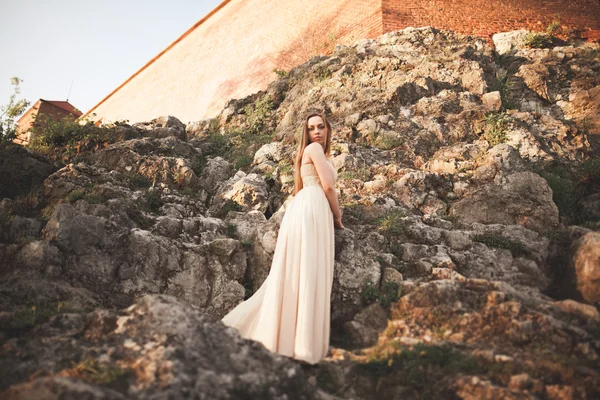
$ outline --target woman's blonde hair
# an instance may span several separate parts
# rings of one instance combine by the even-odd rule
[[[326,156],[330,156],[331,142],[331,138],[332,128],[324,113],[315,112],[310,114],[305,118],[302,131],[302,135],[300,139],[296,160],[295,171],[295,190],[294,194],[297,194],[303,187],[300,168],[301,169],[303,154],[306,147],[311,143],[308,128],[308,122],[310,118],[317,116],[321,117],[326,127],[327,132],[326,134],[324,152]]]

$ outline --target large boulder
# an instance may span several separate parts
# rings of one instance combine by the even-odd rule
[[[108,399],[149,399],[188,398],[191,393],[201,394],[203,398],[220,399],[254,398],[269,399],[314,399],[314,388],[308,382],[299,366],[286,358],[269,351],[260,343],[242,339],[235,329],[229,328],[169,295],[149,295],[140,299],[132,306],[119,312],[100,310],[89,314],[60,314],[36,329],[36,336],[26,347],[4,346],[0,351],[3,361],[0,365],[0,390],[6,389],[1,397],[9,400],[40,398],[43,393],[48,399],[71,398]],[[96,375],[73,367],[73,362],[112,374],[100,381],[92,379]],[[60,331],[71,331],[70,340],[63,340]],[[42,377],[28,379],[35,374]],[[29,363],[19,360],[35,360]],[[68,380],[59,376],[71,376]]]
[[[133,127],[138,129],[139,132],[144,136],[155,138],[163,138],[173,136],[181,140],[186,140],[186,125],[184,124],[178,119],[172,116],[164,116],[156,118],[149,122],[142,122],[134,124]]]
[[[162,182],[170,186],[185,187],[198,185],[199,181],[193,169],[192,159],[200,154],[194,147],[176,138],[167,137],[159,139],[151,138],[137,139],[116,143],[107,147],[96,153],[90,158],[93,165],[111,171],[115,170],[127,174],[138,174],[144,176],[155,184]]]
[[[588,232],[576,241],[573,245],[574,252],[573,261],[573,266],[575,274],[576,284],[576,288],[580,295],[588,302],[597,304],[600,303],[600,232]]]
[[[507,54],[516,49],[524,47],[525,43],[525,39],[530,32],[526,30],[517,30],[515,31],[505,32],[494,34],[492,37],[496,52],[501,55]]]
[[[452,205],[450,214],[468,223],[477,222],[487,224],[501,224],[510,225],[519,224],[533,230],[540,231],[551,229],[558,225],[558,209],[552,198],[552,192],[545,180],[537,174],[530,172],[521,172],[506,176],[502,184],[490,184],[486,185],[468,197],[458,201]]]
[[[42,184],[47,177],[57,170],[57,167],[52,164],[47,158],[40,154],[18,145],[11,145],[6,148],[0,150],[0,200],[4,198],[12,198],[29,194]]]
[[[238,171],[233,177],[224,183],[222,185],[213,198],[211,206],[209,210],[211,215],[218,215],[225,216],[229,208],[235,211],[244,211],[257,210],[264,213],[267,209],[269,204],[269,195],[267,186],[264,177],[255,173],[247,174],[242,171]]]

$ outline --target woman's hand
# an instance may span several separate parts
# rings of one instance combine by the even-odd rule
[[[343,222],[342,224],[342,219],[341,215],[338,217],[334,217],[334,226],[340,229],[344,229]]]

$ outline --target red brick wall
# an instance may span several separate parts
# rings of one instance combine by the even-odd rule
[[[411,26],[431,26],[441,29],[450,29],[461,33],[489,37],[494,33],[520,29],[526,29],[536,31],[545,31],[546,27],[555,20],[559,20],[563,28],[571,28],[579,30],[581,36],[593,40],[600,39],[600,0],[594,0],[484,0],[383,0],[382,12],[383,16],[383,28],[384,32],[402,29]]]
[[[312,55],[330,53],[335,43],[350,44],[359,39],[376,37],[383,33],[411,26],[433,26],[486,37],[493,33],[522,28],[545,30],[559,12],[562,23],[583,30],[584,36],[594,39],[600,37],[600,0],[530,0],[304,0],[225,0],[213,12],[201,20],[86,113],[106,122],[127,119],[131,122],[146,121],[158,116],[173,115],[186,122],[214,116],[220,111],[229,99],[241,98],[266,88],[267,84],[277,78],[274,69],[287,70],[303,62]]]

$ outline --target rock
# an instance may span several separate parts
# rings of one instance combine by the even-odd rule
[[[469,64],[470,70],[463,73],[461,77],[462,79],[462,86],[467,90],[475,94],[483,95],[487,90],[487,82],[486,84],[484,73],[480,66],[476,62],[472,62]]]
[[[12,145],[0,150],[0,200],[4,198],[13,198],[26,195],[30,193],[40,186],[46,178],[58,169],[47,158],[40,154],[18,145]]]
[[[502,105],[502,101],[500,93],[501,92],[495,91],[493,92],[485,93],[482,97],[483,103],[487,110],[495,112],[500,112]]]
[[[387,325],[387,312],[377,303],[373,303],[355,316],[353,320],[348,322],[344,325],[346,333],[349,335],[351,343],[355,346],[360,347],[366,347],[376,344],[379,334]]]
[[[415,82],[411,82],[405,83],[397,88],[394,93],[395,96],[399,104],[404,106],[411,105],[415,103],[422,98],[432,96],[435,94],[435,90],[432,79],[428,77],[419,79]]]
[[[198,137],[206,136],[211,127],[211,123],[213,127],[216,121],[218,126],[218,119],[208,118],[210,119],[205,119],[197,121],[191,121],[185,126],[185,130],[191,144],[192,143],[197,140]]]
[[[515,391],[520,391],[530,389],[533,383],[532,378],[526,373],[511,376],[508,388]]]
[[[93,154],[90,158],[93,166],[103,168],[110,171],[114,170],[128,174],[138,174],[144,176],[156,185],[161,182],[179,188],[198,185],[198,179],[192,167],[191,158],[199,154],[197,150],[190,145],[181,141],[175,137],[167,137],[162,139],[148,138],[131,140],[113,144]]]
[[[23,269],[28,269],[49,274],[51,278],[58,278],[59,276],[60,269],[64,262],[63,256],[58,249],[47,241],[33,241],[22,246],[17,253],[15,260]]]
[[[200,178],[203,186],[205,190],[212,194],[216,192],[220,184],[228,180],[234,173],[232,164],[221,157],[216,157],[209,160],[201,173]]]
[[[361,309],[361,291],[368,281],[378,286],[381,278],[381,268],[379,263],[375,260],[376,256],[381,250],[363,240],[358,240],[354,232],[349,229],[341,231],[336,231],[335,239],[336,243],[336,256],[334,270],[334,280],[332,294],[332,323],[335,324],[339,321],[347,321]]]
[[[494,34],[492,37],[496,52],[501,55],[506,54],[516,49],[521,49],[524,45],[524,39],[530,32],[526,30],[515,30],[517,31],[506,32]]]
[[[266,183],[263,177],[254,173],[247,175],[243,171],[238,171],[236,175],[223,184],[214,197],[210,210],[212,215],[218,215],[222,213],[228,201],[236,204],[238,208],[246,211],[257,210],[264,213],[267,209],[268,205],[268,191]]]
[[[107,235],[107,222],[105,219],[83,214],[70,205],[66,204],[61,204],[55,208],[54,212],[43,230],[43,238],[52,242],[60,249],[65,252],[70,254],[81,255],[88,254],[91,248],[110,249],[115,244],[114,239]]]
[[[275,247],[278,230],[279,225],[273,221],[267,221],[263,213],[256,211],[251,211],[247,213],[235,212],[229,212],[227,219],[229,223],[235,226],[235,235],[244,245],[248,250],[248,272],[253,291],[257,290],[262,284],[268,275],[272,261],[272,257]]]
[[[119,290],[126,294],[153,293],[158,293],[165,279],[179,269],[181,254],[180,250],[166,238],[154,235],[148,231],[133,229],[126,239],[124,253],[125,257],[118,270],[118,277],[120,281]]]
[[[88,322],[81,336],[75,336],[68,342],[52,336],[43,336],[33,340],[29,347],[19,350],[35,362],[8,375],[7,364],[2,363],[3,387],[15,383],[7,392],[13,399],[37,398],[44,393],[52,399],[69,398],[112,399],[161,397],[168,398],[184,398],[194,391],[212,399],[255,398],[280,399],[293,393],[295,399],[314,399],[314,389],[307,381],[300,367],[288,359],[271,352],[258,342],[242,339],[235,329],[229,328],[170,296],[162,295],[149,295],[141,298],[132,306],[120,312],[97,311],[87,315]],[[89,358],[100,368],[110,368],[121,375],[125,381],[110,381],[102,386],[86,383],[80,378],[32,378],[31,382],[18,384],[37,371],[43,375],[50,375],[71,367],[73,359],[84,361]],[[16,354],[4,348],[3,359],[14,363]],[[102,347],[87,346],[88,341],[103,342]],[[71,345],[78,349],[76,353],[68,350]]]
[[[552,89],[552,88],[548,83],[551,75],[552,75],[547,65],[543,63],[539,63],[534,63],[520,66],[518,72],[514,75],[524,80],[523,81],[527,88],[536,93],[540,98],[550,102],[555,101],[555,94]]]
[[[263,145],[254,155],[253,164],[258,165],[267,161],[272,161],[277,163],[281,160],[283,147],[280,142],[274,142]]]
[[[186,141],[186,126],[178,119],[172,116],[161,117],[156,118],[149,122],[143,122],[134,124],[133,127],[138,129],[138,130],[142,135],[153,138],[163,138],[173,136],[180,140]]]
[[[56,400],[67,398],[79,399],[83,398],[91,400],[125,400],[127,397],[116,391],[109,389],[64,377],[49,377],[47,378],[40,378],[33,381],[11,386],[4,394],[3,398],[6,400],[26,400],[31,399]]]
[[[403,280],[403,276],[400,272],[393,268],[386,268],[384,269],[383,278],[383,282],[390,282],[400,284]]]
[[[16,215],[10,222],[10,226],[8,232],[8,236],[5,240],[12,242],[18,242],[24,240],[31,240],[39,237],[42,228],[42,224],[37,219],[31,218],[26,218]]]
[[[556,301],[554,304],[563,311],[572,314],[587,318],[595,322],[600,322],[600,312],[593,306],[585,304],[580,303],[570,299],[566,299],[568,300]]]
[[[155,232],[162,236],[174,239],[178,238],[181,235],[183,226],[182,220],[170,217],[163,217],[158,219],[158,221],[154,229]]]
[[[542,231],[550,229],[558,225],[558,209],[552,199],[552,192],[545,179],[536,174],[529,172],[521,172],[506,176],[502,184],[490,184],[483,187],[468,197],[454,203],[451,207],[450,214],[455,216],[466,222],[477,222],[487,224],[495,223],[508,225],[519,224],[536,231]]]
[[[445,193],[450,190],[450,185],[441,175],[434,173],[430,173],[419,171],[417,172],[410,172],[406,174],[399,180],[392,185],[394,191],[403,204],[410,208],[416,208],[427,214],[438,215],[446,215],[447,204],[440,199]]]
[[[578,118],[586,121],[586,129],[589,134],[596,135],[600,133],[600,87],[598,86],[585,90],[578,88],[572,88],[569,95],[569,102],[562,102],[561,108],[565,110],[567,114],[573,118]]]
[[[572,247],[574,250],[573,265],[577,290],[586,302],[595,303],[600,302],[600,232],[589,232],[575,242]]]

